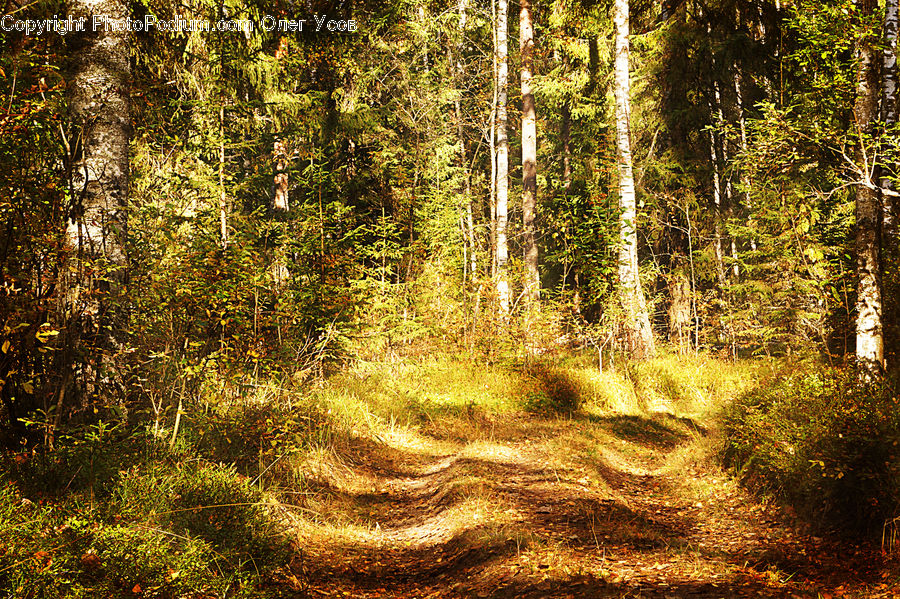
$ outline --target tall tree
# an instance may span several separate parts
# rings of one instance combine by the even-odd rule
[[[891,164],[883,164],[880,172],[881,186],[886,192],[882,195],[882,230],[883,292],[885,304],[883,310],[885,330],[885,344],[890,350],[895,348],[900,337],[898,333],[898,315],[900,315],[900,299],[896,290],[900,282],[900,245],[898,245],[897,213],[898,201],[890,192],[896,189],[892,178],[897,176],[896,160]],[[897,58],[898,28],[900,24],[900,2],[896,0],[886,0],[885,7],[882,76],[881,118],[888,135],[894,135],[898,124],[898,81]]]
[[[118,26],[92,28],[88,25],[83,32],[72,32],[67,39],[71,45],[71,73],[67,87],[70,118],[75,131],[73,139],[78,140],[72,150],[71,188],[72,206],[66,231],[67,242],[75,258],[69,271],[68,300],[70,346],[77,351],[86,346],[104,352],[107,358],[121,341],[120,335],[125,325],[123,298],[127,272],[125,241],[129,190],[130,92],[130,73],[126,19],[129,13],[124,0],[71,0],[68,9],[72,17],[85,17],[90,24],[93,15],[101,15]],[[99,371],[85,367],[77,381],[77,390],[94,395],[108,391],[97,387],[99,382],[113,379],[116,373]],[[108,359],[104,359],[107,368],[112,368]]]
[[[473,281],[477,275],[477,259],[475,237],[474,212],[472,203],[471,180],[468,163],[465,129],[462,110],[463,83],[465,78],[465,67],[463,61],[463,55],[465,48],[468,0],[458,0],[457,6],[459,15],[458,28],[458,39],[455,45],[455,61],[451,60],[451,68],[454,74],[457,95],[454,101],[455,116],[459,146],[459,164],[463,179],[462,189],[465,205],[465,222],[464,226],[466,239],[464,245],[468,250],[470,276]]]
[[[613,16],[615,31],[614,66],[614,86],[620,220],[619,224],[620,240],[618,267],[620,301],[624,311],[628,347],[634,356],[639,358],[651,355],[655,352],[655,343],[644,296],[639,277],[636,226],[636,199],[633,170],[630,134],[630,117],[629,4],[628,0],[615,0]]]
[[[859,363],[872,377],[885,367],[882,316],[882,299],[879,266],[881,209],[877,191],[871,185],[856,185],[856,250],[858,283],[857,288],[856,356]],[[871,26],[876,4],[875,0],[856,0],[858,35],[856,46],[858,64],[854,113],[859,139],[856,158],[858,167],[863,175],[871,171],[866,147],[866,139],[876,119],[879,90],[878,81],[878,65],[876,50],[877,39]]]
[[[507,229],[508,225],[508,186],[509,157],[507,105],[508,97],[508,23],[508,0],[498,0],[496,31],[497,80],[496,85],[498,99],[496,116],[497,144],[496,193],[496,220],[497,290],[501,313],[508,314],[510,307],[510,294],[507,263],[508,255]]]
[[[534,33],[531,0],[520,0],[520,12],[519,25],[521,65],[520,78],[522,101],[522,162],[523,194],[522,198],[523,216],[525,287],[524,298],[535,305],[540,299],[540,279],[538,269],[538,250],[535,233],[535,218],[537,185],[536,183],[537,133],[535,100],[532,87],[534,44]]]
[[[884,27],[884,49],[883,47],[881,118],[888,132],[898,124],[898,79],[897,60],[898,26],[900,22],[900,2],[896,0],[886,0]],[[897,225],[895,211],[896,199],[891,195],[886,193],[883,197],[883,228],[885,239],[884,246],[891,252],[896,253]],[[891,190],[895,189],[890,175],[897,175],[892,169],[886,169],[882,174],[882,187]]]

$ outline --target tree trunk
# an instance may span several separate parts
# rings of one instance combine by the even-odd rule
[[[289,202],[288,193],[289,181],[287,171],[287,154],[282,140],[275,140],[273,151],[275,162],[274,188],[273,201],[273,209],[276,214],[281,213],[286,213],[289,209]]]
[[[224,181],[225,149],[224,105],[224,99],[219,112],[220,135],[219,158],[219,168],[218,172],[219,184],[219,210],[220,232],[220,241],[223,249],[227,247],[228,243],[227,210],[227,198]]]
[[[691,347],[692,296],[690,279],[679,269],[671,273],[668,283],[670,298],[670,302],[668,310],[669,332],[669,342],[677,344],[680,355],[688,353]]]
[[[900,338],[900,296],[897,292],[900,281],[900,246],[897,225],[897,201],[889,194],[882,194],[882,245],[883,293],[884,299],[883,318],[886,325],[884,333],[887,347],[896,347]],[[900,9],[898,0],[886,0],[884,31],[882,74],[882,119],[887,134],[893,135],[898,123],[898,80],[897,61],[898,21],[900,21]],[[883,164],[881,170],[881,187],[890,190],[897,190],[892,178],[897,177],[897,167],[895,162],[888,164]]]
[[[497,142],[497,125],[498,87],[497,83],[498,75],[497,29],[496,25],[497,15],[497,4],[491,0],[492,41],[494,50],[492,54],[492,81],[493,85],[491,110],[489,124],[489,136],[490,158],[491,162],[489,207],[490,211],[490,235],[489,244],[491,259],[490,276],[493,280],[497,275],[497,158],[498,151]]]
[[[571,153],[570,128],[571,130],[571,113],[568,100],[567,98],[563,103],[561,110],[561,129],[562,159],[562,171],[564,190],[568,195],[572,182]]]
[[[496,216],[497,290],[501,313],[505,315],[510,311],[510,294],[507,268],[508,256],[507,227],[508,223],[508,180],[509,160],[507,104],[508,96],[507,88],[508,82],[508,38],[507,31],[508,9],[508,0],[498,0],[496,46],[497,64],[497,92],[498,96],[497,113],[497,183]]]
[[[284,144],[281,140],[275,140],[273,148],[273,155],[275,163],[274,185],[272,207],[276,220],[285,217],[289,209],[288,189],[289,185],[288,175],[286,171],[288,164],[288,156]],[[279,241],[274,250],[274,258],[270,271],[274,289],[279,292],[284,289],[290,277],[290,272],[287,265],[288,259],[285,246]]]
[[[724,288],[727,283],[724,262],[722,223],[724,216],[724,201],[729,195],[729,190],[722,187],[722,167],[726,164],[724,142],[719,135],[710,127],[709,132],[710,154],[712,174],[714,209],[714,250],[717,274],[720,291],[724,294]],[[715,124],[721,130],[724,123],[724,116],[721,106],[721,96],[718,82],[716,78],[716,62],[714,53],[711,57],[712,71],[712,85],[713,97],[709,102],[710,122]],[[712,36],[711,24],[707,24],[707,36]]]
[[[898,81],[897,62],[898,24],[900,24],[900,8],[898,0],[887,0],[885,9],[882,90],[882,117],[886,130],[890,131],[898,122]],[[894,199],[886,193],[883,197],[883,219],[884,247],[896,255],[897,228]],[[890,176],[896,174],[894,167],[885,170],[881,186],[888,189],[893,190],[894,186]],[[897,258],[894,254],[891,258]]]
[[[101,365],[99,370],[85,366],[75,379],[78,391],[95,399],[122,389],[110,388],[109,382],[118,378],[111,356],[121,345],[121,336],[126,325],[125,290],[127,275],[126,235],[129,186],[129,144],[131,132],[129,89],[130,77],[127,27],[98,27],[96,33],[89,25],[84,32],[71,32],[67,38],[72,52],[72,72],[67,86],[69,113],[81,144],[74,151],[71,179],[72,209],[66,231],[66,240],[73,254],[69,277],[67,310],[72,316],[70,323],[70,347],[77,352],[98,352],[103,356],[93,363]],[[74,18],[102,15],[124,26],[129,11],[122,0],[71,0],[67,11]]]
[[[523,194],[522,198],[523,212],[523,244],[525,279],[524,297],[527,301],[536,306],[540,298],[540,279],[538,269],[538,249],[535,236],[536,180],[537,138],[535,100],[532,90],[534,35],[531,4],[531,0],[520,0],[520,35],[522,114],[522,144]]]
[[[454,104],[459,145],[459,163],[463,178],[463,192],[465,200],[466,222],[464,234],[466,238],[464,242],[468,244],[468,251],[470,272],[473,282],[477,273],[477,258],[476,254],[473,211],[471,191],[471,180],[466,152],[465,133],[461,104],[462,86],[465,79],[465,70],[462,57],[464,49],[466,20],[467,20],[467,0],[459,0],[458,4],[459,20],[459,39],[456,45],[456,54],[453,68],[456,81],[456,87],[460,96],[456,98]]]
[[[712,177],[714,212],[713,216],[714,222],[714,240],[713,238],[717,278],[720,289],[724,289],[726,282],[725,275],[721,229],[722,211],[722,194],[719,165],[716,149],[716,143],[715,134],[711,128],[708,132],[709,138],[710,157],[712,170]]]
[[[615,44],[614,79],[616,131],[620,205],[620,244],[618,266],[620,300],[624,309],[628,348],[636,358],[651,356],[655,351],[654,338],[639,277],[636,226],[636,202],[630,136],[629,23],[629,0],[614,0]]]
[[[856,249],[858,284],[857,290],[856,357],[861,367],[872,377],[876,376],[885,368],[882,326],[882,303],[879,266],[881,210],[878,193],[874,190],[859,184],[856,188]],[[854,109],[856,124],[861,134],[869,132],[876,117],[878,91],[878,64],[876,57],[875,38],[868,25],[875,8],[875,0],[856,0],[857,13],[860,32],[857,42],[857,93]],[[864,139],[862,135],[857,150],[857,161],[864,168]]]
[[[739,71],[737,63],[734,63],[734,84],[740,129],[741,151],[745,156],[748,151],[748,142],[745,111],[744,107],[742,77],[741,72]],[[743,169],[741,169],[740,176],[746,212],[752,219],[753,217],[751,190],[753,182],[748,173]],[[752,236],[750,240],[751,249],[756,250],[756,241]],[[753,227],[753,219],[749,224]]]

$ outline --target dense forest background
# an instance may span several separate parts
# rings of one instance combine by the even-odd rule
[[[859,193],[877,191],[878,222],[866,223],[881,258],[876,265],[888,364],[896,351],[896,239],[891,172],[895,141],[893,29],[882,35],[882,9],[853,2],[779,5],[763,2],[637,4],[631,7],[632,109],[629,120],[638,208],[632,220],[621,220],[612,57],[615,37],[608,3],[539,5],[528,9],[535,28],[526,64],[513,46],[499,67],[493,7],[463,2],[456,5],[326,6],[293,7],[136,5],[128,9],[135,19],[172,14],[215,23],[221,18],[251,20],[253,32],[133,31],[124,61],[128,106],[95,101],[94,108],[128,119],[130,174],[115,193],[127,196],[127,208],[100,248],[85,253],[65,224],[92,210],[78,178],[94,113],[79,116],[70,76],[93,55],[77,52],[79,34],[4,32],[4,277],[5,409],[12,419],[35,408],[78,409],[86,385],[118,378],[119,391],[134,395],[129,376],[183,377],[187,370],[260,372],[349,348],[339,338],[367,336],[367,352],[400,352],[435,339],[489,355],[505,343],[526,352],[557,345],[593,343],[608,351],[629,348],[617,295],[621,222],[630,222],[640,254],[640,279],[656,338],[672,340],[682,351],[712,350],[734,357],[812,349],[841,362],[855,353],[858,289],[855,207]],[[124,338],[107,345],[71,331],[93,304],[116,303]],[[521,129],[531,121],[537,132],[536,168],[523,178]],[[303,32],[265,31],[265,15],[309,19]],[[356,21],[357,31],[315,31],[313,16],[330,12],[329,22]],[[128,297],[103,297],[104,269],[113,269]],[[524,119],[518,73],[527,65],[531,114]],[[868,100],[881,108],[858,114],[869,70],[876,75]],[[63,6],[27,7],[29,19],[66,14]],[[518,19],[510,18],[509,38],[519,38]],[[538,279],[525,291],[537,253]],[[115,362],[117,375],[101,372]]]
[[[128,468],[113,459],[102,473],[93,467],[102,449],[177,461],[210,441],[190,435],[222,427],[220,446],[243,426],[258,439],[215,456],[257,483],[272,466],[278,444],[326,443],[331,408],[301,410],[283,397],[305,396],[361,365],[433,358],[524,374],[545,386],[540,393],[525,392],[529,409],[575,413],[582,401],[555,368],[575,355],[584,368],[636,376],[637,360],[668,356],[677,365],[719,359],[724,370],[760,359],[780,373],[724,410],[720,458],[755,489],[773,493],[839,529],[864,535],[895,534],[900,498],[896,369],[900,339],[900,240],[898,236],[897,2],[868,0],[553,0],[422,2],[295,2],[124,0],[7,1],[0,26],[0,439],[6,449],[5,493],[35,492],[93,502],[99,480],[112,481]],[[214,26],[26,32],[24,22],[99,14],[142,22],[180,17]],[[13,552],[0,556],[0,582],[19,563]],[[281,19],[302,19],[289,30],[267,27]],[[268,401],[267,418],[246,415]],[[223,32],[216,23],[246,23]]]

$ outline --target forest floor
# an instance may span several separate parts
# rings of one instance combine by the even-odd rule
[[[521,413],[431,419],[418,429],[398,426],[374,440],[358,437],[320,459],[309,484],[312,519],[297,519],[298,549],[281,582],[307,597],[498,597],[521,598],[611,597],[822,597],[897,597],[896,562],[878,547],[855,545],[806,532],[784,511],[750,496],[709,459],[712,434],[707,423],[652,411],[645,416],[609,415],[543,416]]]

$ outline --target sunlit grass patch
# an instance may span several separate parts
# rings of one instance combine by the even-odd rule
[[[375,429],[390,423],[411,426],[423,424],[439,416],[465,414],[473,410],[503,412],[517,408],[518,376],[501,368],[483,367],[463,362],[445,362],[432,361],[423,363],[390,363],[384,364],[360,363],[347,372],[329,379],[328,384],[314,395],[346,425],[351,427],[358,425]]]

